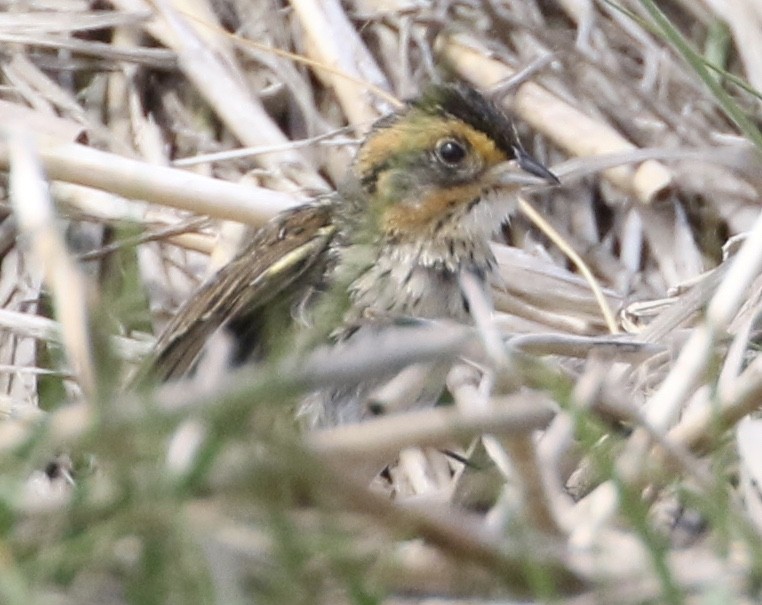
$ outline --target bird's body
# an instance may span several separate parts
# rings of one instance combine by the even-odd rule
[[[239,358],[266,355],[293,325],[319,323],[323,315],[331,316],[330,336],[335,342],[348,338],[362,326],[406,316],[469,321],[469,308],[460,288],[460,274],[470,271],[487,287],[495,263],[488,240],[512,211],[513,197],[504,193],[525,184],[552,182],[556,177],[522,151],[509,120],[492,103],[465,85],[434,85],[404,109],[379,121],[361,145],[347,179],[334,195],[283,213],[258,231],[249,245],[233,261],[221,269],[177,315],[159,339],[153,363],[157,378],[174,378],[188,371],[210,334],[225,324],[239,341]],[[327,395],[326,406],[338,397]]]

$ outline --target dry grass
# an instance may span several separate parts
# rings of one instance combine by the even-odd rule
[[[0,603],[457,603],[516,602],[607,603],[758,602],[762,516],[759,404],[762,385],[756,330],[762,295],[762,241],[759,101],[750,88],[762,88],[762,7],[752,0],[660,2],[666,23],[646,0],[454,2],[183,0],[0,0],[0,161],[6,170],[0,240],[1,532]],[[274,367],[228,371],[218,363],[189,381],[141,394],[122,390],[123,376],[195,285],[234,254],[243,229],[338,183],[363,131],[443,68],[504,99],[528,148],[561,176],[562,188],[534,193],[495,245],[505,286],[495,293],[496,317],[471,293],[477,329],[454,326],[420,327]],[[294,425],[290,407],[303,390],[402,369],[381,399],[391,409],[401,407],[435,361],[453,364],[446,379],[453,406],[387,415],[364,423],[302,434]],[[441,454],[443,448],[470,458],[469,467]],[[581,257],[572,263],[559,249],[559,240]],[[536,208],[549,227],[528,218]]]

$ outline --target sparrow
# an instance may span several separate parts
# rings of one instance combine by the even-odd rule
[[[471,272],[488,293],[496,264],[488,242],[516,207],[515,191],[526,186],[558,183],[557,177],[522,148],[510,117],[479,92],[463,82],[430,84],[419,97],[407,102],[403,108],[377,121],[363,140],[345,178],[334,193],[282,213],[260,228],[237,256],[210,279],[179,310],[157,340],[149,365],[152,378],[163,381],[179,378],[190,371],[210,336],[223,328],[236,342],[233,362],[266,359],[288,345],[293,334],[327,322],[325,341],[344,342],[368,324],[377,326],[400,318],[447,319],[470,323],[469,305],[459,285],[462,272]],[[312,424],[329,425],[360,419],[364,414],[356,388],[351,395],[331,393],[321,395],[319,418]]]

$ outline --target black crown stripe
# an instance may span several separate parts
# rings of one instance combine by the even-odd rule
[[[428,112],[437,112],[454,117],[469,125],[491,138],[502,151],[509,157],[515,157],[514,147],[518,144],[511,121],[495,104],[484,97],[481,93],[464,83],[459,82],[451,84],[433,84],[426,88],[420,97],[410,102],[409,106]]]

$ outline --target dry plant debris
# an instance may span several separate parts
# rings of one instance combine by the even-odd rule
[[[484,603],[488,602],[629,603],[758,602],[762,561],[761,426],[757,415],[762,389],[757,327],[762,299],[762,168],[759,153],[762,7],[755,1],[675,0],[654,4],[646,0],[387,0],[0,0],[0,162],[3,166],[0,235],[0,449],[3,564],[0,568],[1,603]],[[150,348],[151,339],[197,284],[232,256],[248,231],[283,209],[334,187],[370,123],[446,72],[493,94],[513,113],[525,145],[559,174],[563,186],[531,196],[494,245],[505,287],[494,293],[495,313],[474,297],[476,329],[453,325],[423,326],[271,368],[228,370],[211,346],[207,367],[190,380],[146,392],[124,391],[123,376]],[[393,412],[361,424],[305,433],[296,427],[290,407],[305,389],[356,380],[392,367],[402,372],[378,398]],[[452,405],[406,412],[403,407],[428,361],[452,363],[446,382]],[[662,16],[698,53],[692,65],[665,32]],[[571,262],[558,243],[580,256]],[[533,208],[547,225],[530,220]]]

